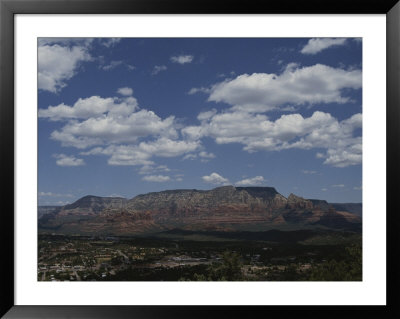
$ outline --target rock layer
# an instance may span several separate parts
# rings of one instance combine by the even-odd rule
[[[272,187],[244,187],[224,186],[209,190],[197,190],[193,189],[175,190],[169,190],[139,195],[129,200],[122,198],[107,198],[92,196],[85,196],[74,203],[63,207],[57,211],[43,216],[39,221],[39,229],[70,233],[87,234],[104,233],[118,235],[148,233],[177,228],[192,230],[260,230],[273,227],[292,226],[299,228],[310,226],[321,226],[331,228],[350,228],[361,223],[360,218],[348,212],[338,212],[324,200],[310,200],[291,194],[286,198],[280,194]]]

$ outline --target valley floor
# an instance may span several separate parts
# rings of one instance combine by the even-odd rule
[[[285,231],[249,232],[195,232],[177,230],[148,237],[99,237],[40,234],[38,240],[38,281],[212,281],[357,281],[362,280],[361,234],[356,232],[324,231]]]

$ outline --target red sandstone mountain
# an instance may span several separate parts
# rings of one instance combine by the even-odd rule
[[[84,197],[72,204],[61,207],[58,211],[45,215],[39,219],[39,230],[65,233],[88,234],[102,233],[120,235],[157,232],[177,228],[192,230],[264,230],[274,228],[290,227],[301,228],[313,226],[321,226],[331,228],[349,228],[360,225],[361,221],[359,217],[348,212],[337,211],[325,201],[317,200],[310,200],[291,194],[286,198],[280,194],[272,187],[241,187],[226,186],[208,190],[170,190],[139,195],[129,200],[121,198],[107,198],[91,196]]]

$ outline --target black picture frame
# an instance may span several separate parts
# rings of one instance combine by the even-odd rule
[[[400,242],[398,229],[399,223],[398,211],[396,212],[399,155],[398,138],[400,134],[400,1],[392,0],[284,0],[225,2],[218,0],[189,1],[179,0],[0,0],[0,60],[0,180],[4,186],[1,194],[2,204],[1,221],[2,229],[0,233],[2,243],[0,269],[1,304],[0,313],[5,318],[162,318],[166,317],[189,318],[211,317],[226,318],[233,315],[246,317],[259,315],[276,317],[281,316],[311,317],[315,316],[350,317],[371,315],[375,318],[389,318],[400,317],[399,304],[399,272],[396,268],[396,261],[400,254],[397,246]],[[385,14],[387,23],[386,37],[387,41],[387,117],[386,121],[387,171],[387,300],[386,306],[228,306],[27,306],[15,305],[14,274],[14,157],[14,15],[19,14],[116,14],[127,13],[144,14],[148,13],[157,14],[282,14]]]

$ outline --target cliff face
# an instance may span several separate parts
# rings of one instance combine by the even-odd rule
[[[256,209],[266,211],[270,206],[277,205],[286,204],[286,200],[280,203],[283,197],[272,188],[264,188],[267,190],[264,193],[260,190],[253,193],[244,188],[236,188],[232,186],[224,186],[209,191],[189,190],[184,190],[166,191],[136,196],[127,202],[127,208],[134,211],[141,210],[150,210],[154,212],[177,214],[198,214],[202,212],[206,213],[221,209],[225,207],[229,207],[235,211],[248,210],[248,208],[253,211]]]
[[[121,208],[126,207],[127,199],[118,197],[102,197],[90,195],[83,197],[71,204],[66,205],[61,208],[59,215],[92,215],[97,214],[107,208]]]
[[[58,213],[54,213],[50,216],[44,215],[39,221],[39,228],[61,232],[90,233],[100,232],[118,235],[160,231],[175,228],[194,230],[247,230],[286,225],[294,225],[299,228],[309,225],[321,225],[331,228],[340,228],[359,223],[360,219],[354,215],[337,212],[332,207],[328,208],[319,201],[315,200],[308,200],[293,194],[286,198],[271,187],[241,187],[225,186],[206,191],[193,189],[179,190],[170,190],[139,195],[129,200],[121,198],[106,198],[91,196],[84,197],[72,204],[62,207]]]
[[[338,211],[343,211],[351,213],[357,216],[362,217],[362,203],[332,203],[331,205]]]
[[[43,215],[55,212],[60,210],[61,208],[61,206],[38,206],[38,219],[40,219]]]

